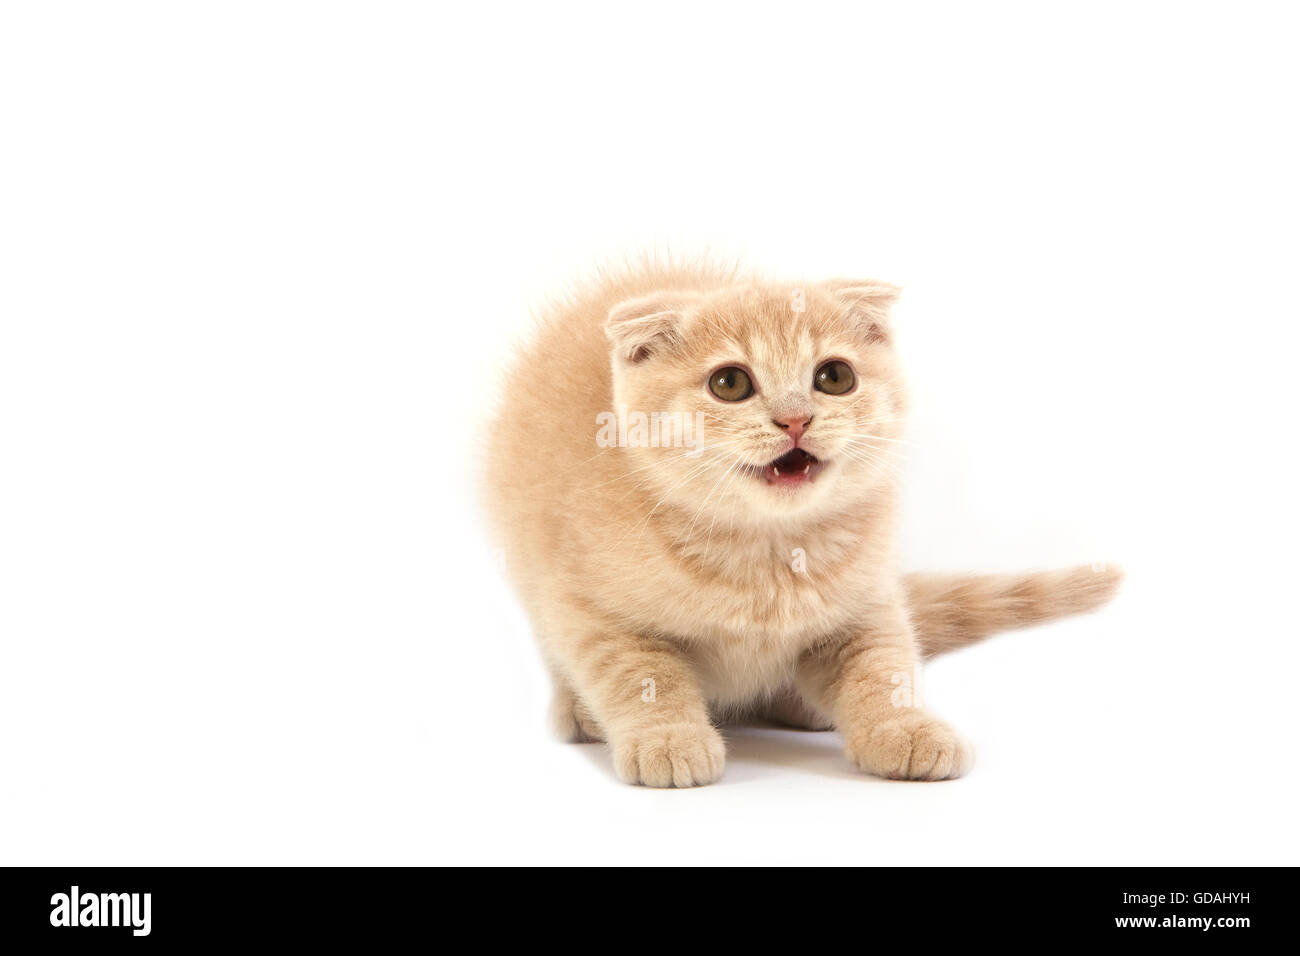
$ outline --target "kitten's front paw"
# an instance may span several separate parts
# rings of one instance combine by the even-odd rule
[[[968,771],[973,761],[973,753],[969,744],[946,723],[923,712],[913,710],[900,713],[870,727],[845,734],[846,754],[864,771],[886,778],[916,780],[938,780],[959,777]]]
[[[690,787],[713,783],[722,773],[725,762],[725,747],[721,736],[713,727],[707,724],[673,724],[636,731],[629,734],[611,734],[615,771],[624,782],[654,787]]]

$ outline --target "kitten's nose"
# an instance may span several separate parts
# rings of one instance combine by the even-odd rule
[[[797,443],[812,421],[812,416],[798,415],[773,418],[774,424],[787,431],[790,437]]]

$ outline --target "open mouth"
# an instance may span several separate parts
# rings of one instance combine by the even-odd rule
[[[795,448],[770,463],[762,469],[762,476],[770,484],[798,484],[813,480],[826,464],[800,448]]]

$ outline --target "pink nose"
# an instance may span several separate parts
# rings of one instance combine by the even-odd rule
[[[812,420],[811,416],[796,415],[773,419],[774,424],[787,431],[790,437],[797,443],[801,437],[806,431]]]

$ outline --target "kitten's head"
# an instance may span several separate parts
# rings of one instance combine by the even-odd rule
[[[887,315],[899,290],[881,282],[842,280],[801,287],[748,285],[717,291],[667,290],[624,301],[611,309],[605,330],[611,342],[615,401],[631,414],[701,423],[700,447],[673,447],[665,438],[655,447],[627,448],[640,470],[634,477],[661,499],[689,507],[710,522],[720,516],[742,523],[815,515],[853,506],[891,480],[906,402]]]

